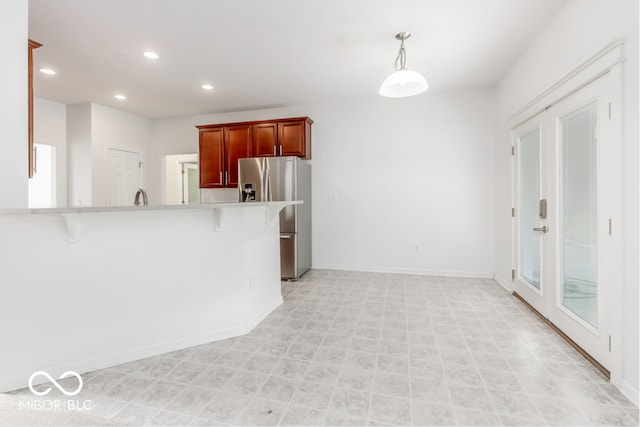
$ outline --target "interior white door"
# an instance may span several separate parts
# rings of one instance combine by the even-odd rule
[[[619,215],[621,179],[620,174],[620,142],[610,118],[611,91],[607,74],[562,100],[513,130],[514,155],[514,204],[515,208],[514,235],[514,290],[539,312],[562,331],[605,368],[610,367],[610,287],[621,269],[619,237],[611,232],[611,221]]]
[[[139,153],[113,149],[109,149],[108,160],[108,179],[109,185],[108,194],[110,206],[124,206],[133,204],[136,191],[141,187],[141,162]]]

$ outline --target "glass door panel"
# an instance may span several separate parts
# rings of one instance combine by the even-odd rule
[[[597,255],[597,160],[596,142],[597,106],[595,102],[560,119],[560,213],[560,252],[561,305],[595,328],[598,326]]]
[[[518,148],[520,154],[518,159],[519,173],[519,196],[520,200],[519,207],[520,216],[519,225],[519,270],[520,279],[540,291],[540,234],[533,229],[540,226],[539,214],[540,188],[540,130],[537,129],[519,138]]]
[[[526,122],[513,129],[513,138],[516,148],[514,162],[514,182],[515,220],[513,224],[514,238],[514,291],[607,370],[611,363],[611,314],[610,309],[612,285],[620,281],[620,234],[615,226],[620,215],[622,179],[620,171],[621,141],[618,131],[620,118],[610,111],[617,111],[611,75],[605,75],[563,98]],[[540,197],[546,200],[546,212],[540,212]]]

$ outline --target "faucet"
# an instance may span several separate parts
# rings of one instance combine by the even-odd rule
[[[138,189],[135,195],[134,205],[137,206],[141,205],[140,204],[140,200],[139,199],[140,195],[142,195],[143,201],[143,205],[148,205],[148,200],[147,193],[141,188],[139,189]]]

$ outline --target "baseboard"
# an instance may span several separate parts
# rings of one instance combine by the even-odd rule
[[[244,325],[171,341],[164,342],[108,355],[97,358],[76,361],[59,365],[42,368],[53,377],[57,378],[63,373],[71,370],[81,374],[111,367],[121,364],[173,351],[247,334],[252,330],[274,310],[283,303],[283,296],[279,296],[257,314],[249,319]],[[6,392],[26,387],[28,383],[28,379],[33,372],[25,372],[0,379],[0,392]],[[47,381],[43,378],[41,382]]]
[[[248,319],[246,329],[245,334],[250,332],[280,305],[283,304],[284,301],[281,295],[280,295],[275,299],[262,310],[257,314]]]
[[[452,277],[477,278],[494,278],[494,274],[489,272],[484,271],[480,272],[472,271],[440,270],[407,268],[371,266],[319,265],[313,265],[312,269],[334,270],[345,271],[369,272],[374,273],[404,274],[421,275],[433,276]]]
[[[121,364],[185,348],[242,335],[246,333],[246,327],[241,326],[225,329],[181,339],[154,344],[95,358],[75,361],[59,365],[47,366],[42,369],[56,379],[63,373],[71,370],[81,374],[111,367]],[[0,392],[6,392],[26,387],[28,383],[28,379],[33,372],[25,372],[0,379]]]
[[[625,379],[621,380],[620,389],[621,393],[626,397],[634,404],[638,407],[639,405],[639,390],[630,385]]]
[[[508,291],[511,292],[514,290],[511,288],[510,281],[507,280],[503,277],[498,274],[494,274],[493,278],[504,288]]]

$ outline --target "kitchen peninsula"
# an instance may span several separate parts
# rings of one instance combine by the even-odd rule
[[[40,209],[0,209],[0,248],[2,295],[0,299],[0,338],[4,346],[0,356],[0,392],[26,387],[29,375],[38,370],[45,370],[55,378],[70,370],[82,373],[162,353],[247,333],[281,303],[278,214],[285,206],[302,202],[221,203],[164,206]]]

